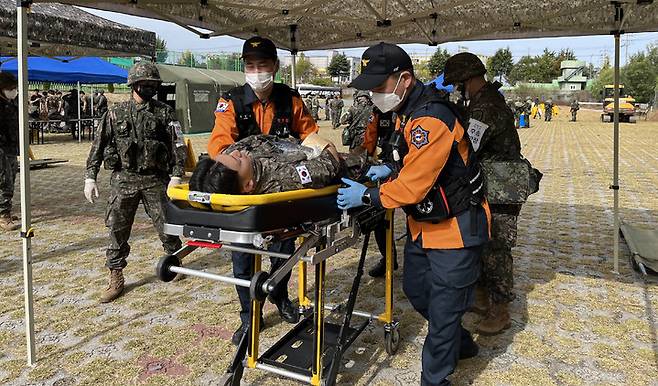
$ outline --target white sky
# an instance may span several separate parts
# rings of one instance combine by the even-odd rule
[[[497,49],[508,47],[512,50],[514,61],[525,55],[534,55],[541,54],[545,48],[555,51],[565,48],[569,48],[573,50],[578,58],[592,63],[596,65],[600,64],[604,55],[613,56],[613,37],[609,35],[603,36],[531,39],[445,43],[439,46],[452,53],[456,52],[461,45],[472,52],[485,55],[493,55]],[[168,49],[172,51],[184,51],[189,49],[197,53],[230,52],[237,52],[241,50],[243,40],[230,37],[217,37],[206,40],[198,38],[198,36],[172,23],[115,13],[95,10],[84,8],[88,12],[122,24],[155,32],[167,42]],[[628,57],[637,52],[644,50],[649,43],[658,43],[658,33],[640,33],[622,35],[621,61],[623,65]],[[401,46],[410,53],[433,53],[436,48],[421,44],[408,44]],[[360,56],[365,48],[337,50],[349,56]],[[326,54],[326,51],[307,51],[306,55]]]

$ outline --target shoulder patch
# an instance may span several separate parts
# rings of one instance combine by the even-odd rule
[[[223,98],[220,98],[217,104],[215,112],[225,112],[228,110],[229,102]]]
[[[410,141],[418,150],[429,143],[429,131],[424,129],[420,126],[419,126],[411,130],[410,137],[411,135]]]
[[[373,122],[375,117],[374,118],[374,114],[372,114],[369,116],[368,123],[372,123]]]
[[[306,166],[304,165],[303,165],[296,166],[296,169],[301,181],[302,185],[304,185],[312,183],[312,178]]]

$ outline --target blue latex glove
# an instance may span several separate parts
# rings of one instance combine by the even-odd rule
[[[339,188],[338,191],[337,201],[338,207],[342,210],[363,206],[362,198],[366,190],[367,189],[365,185],[359,183],[346,178],[342,178],[341,181],[349,186],[345,188]]]
[[[388,166],[384,165],[376,165],[370,167],[367,172],[366,175],[372,181],[381,180],[387,178],[392,172],[392,171]]]

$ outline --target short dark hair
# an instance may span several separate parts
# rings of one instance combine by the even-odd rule
[[[240,194],[238,175],[237,171],[231,169],[221,163],[217,162],[210,158],[205,158],[198,163],[190,180],[190,190],[199,191],[207,193],[236,194]]]

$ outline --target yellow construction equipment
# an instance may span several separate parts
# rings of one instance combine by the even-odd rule
[[[635,123],[637,119],[636,114],[635,99],[631,96],[624,94],[624,85],[619,84],[619,93],[620,97],[619,102],[619,121],[622,122]],[[603,111],[601,115],[601,122],[612,122],[614,119],[614,85],[605,85],[603,93]]]

